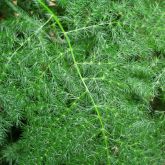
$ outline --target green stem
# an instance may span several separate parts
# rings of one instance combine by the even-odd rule
[[[74,64],[75,67],[81,81],[84,87],[90,98],[98,117],[101,127],[101,131],[104,139],[105,147],[107,154],[107,165],[110,165],[110,158],[108,143],[108,139],[106,135],[106,132],[104,124],[99,110],[93,98],[91,93],[82,76],[76,60],[73,50],[70,40],[62,25],[59,20],[57,16],[52,12],[50,8],[46,6],[44,2],[41,0],[37,0],[46,11],[51,15],[52,15],[53,18],[58,25],[62,32],[63,32],[64,36],[65,37],[69,47],[71,54]]]

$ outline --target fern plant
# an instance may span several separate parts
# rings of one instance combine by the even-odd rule
[[[165,88],[164,84],[165,74],[165,54],[164,47],[165,43],[164,24],[164,1],[133,1],[129,0],[123,1],[95,0],[90,2],[86,0],[69,1],[65,0],[57,1],[55,6],[50,8],[46,1],[37,0],[24,4],[19,0],[17,6],[6,0],[5,4],[11,9],[19,13],[19,17],[1,21],[0,34],[0,118],[0,164],[35,164],[58,165],[94,164],[98,165],[105,164],[163,164],[165,160],[165,146],[164,139],[165,133],[163,128],[165,124],[164,112],[165,102]]]

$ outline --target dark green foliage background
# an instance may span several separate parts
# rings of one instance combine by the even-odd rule
[[[56,13],[60,20],[71,41],[76,60],[82,76],[97,106],[102,117],[108,140],[111,164],[136,165],[163,165],[165,162],[165,120],[164,116],[165,106],[165,23],[165,5],[163,1],[159,0],[122,0],[118,1],[102,0],[95,0],[91,1],[87,0],[62,0],[56,2],[56,6],[50,8]],[[63,165],[91,164],[101,165],[107,164],[107,156],[103,137],[100,124],[92,102],[81,81],[77,73],[66,41],[63,34],[52,19],[41,29],[50,16],[47,12],[43,10],[37,1],[26,2],[18,1],[18,6],[13,6],[9,1],[5,0],[1,5],[2,9],[9,10],[9,14],[5,19],[0,21],[0,143],[0,164],[36,165]],[[20,13],[18,18],[12,17],[14,12]]]

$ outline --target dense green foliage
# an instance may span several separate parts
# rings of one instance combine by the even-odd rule
[[[165,3],[160,0],[75,0],[56,0],[56,6],[50,7],[60,21],[66,33],[62,32],[53,16],[43,6],[40,0],[35,0],[25,3],[21,0],[18,1],[18,6],[14,6],[10,1],[5,0],[2,5],[4,10],[9,12],[8,16],[0,22],[0,141],[0,164],[33,165],[75,165],[79,164],[104,165],[109,164],[122,165],[163,165],[165,161],[165,85],[165,10]],[[65,37],[69,38],[71,45],[70,49]],[[17,18],[11,15],[16,12],[20,14]]]

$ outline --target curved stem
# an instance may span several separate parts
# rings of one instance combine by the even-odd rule
[[[52,12],[50,8],[46,6],[44,2],[41,0],[37,0],[41,5],[48,13],[52,15],[53,18],[58,25],[62,32],[63,32],[64,36],[65,37],[69,47],[71,54],[76,70],[83,85],[90,98],[95,110],[97,114],[97,116],[99,120],[101,128],[101,131],[104,139],[105,147],[107,154],[107,165],[110,165],[110,158],[108,143],[108,139],[106,135],[106,132],[104,124],[99,110],[93,98],[91,93],[82,76],[76,60],[73,50],[70,40],[62,25],[59,20],[57,16]]]

